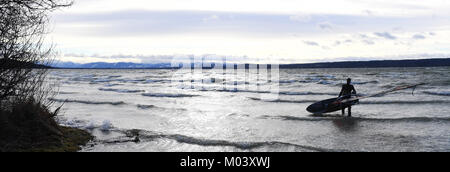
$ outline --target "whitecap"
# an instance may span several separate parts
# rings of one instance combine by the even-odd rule
[[[189,97],[195,97],[200,95],[181,94],[177,94],[161,93],[143,93],[142,96],[153,97],[163,97],[174,98]]]
[[[49,98],[50,101],[60,102],[67,103],[78,103],[85,104],[100,105],[104,104],[115,105],[122,105],[126,103],[122,101],[114,102],[98,101],[76,100],[70,99],[61,99]]]
[[[145,92],[145,90],[136,90],[120,89],[104,88],[99,88],[99,90],[104,91],[116,92],[121,93],[134,93]]]
[[[104,120],[100,128],[101,131],[109,131],[112,127],[113,129],[113,127],[112,123],[108,120]]]
[[[437,92],[427,91],[423,91],[423,93],[431,95],[444,96],[450,96],[450,92],[446,91]]]

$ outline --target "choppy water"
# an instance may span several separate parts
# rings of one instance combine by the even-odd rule
[[[92,132],[97,138],[93,143],[85,147],[82,151],[312,151],[450,151],[450,68],[391,68],[367,69],[281,69],[279,76],[279,93],[275,99],[270,91],[247,88],[250,82],[244,78],[229,79],[223,82],[219,79],[231,75],[204,69],[202,75],[195,75],[194,80],[209,79],[213,78],[214,82],[182,89],[171,82],[173,77],[178,78],[186,75],[175,70],[51,70],[50,80],[60,82],[60,93],[54,100],[60,103],[65,102],[62,113],[58,118],[62,124],[86,129]],[[313,116],[305,110],[308,105],[317,101],[337,96],[340,90],[340,85],[349,77],[353,78],[356,89],[361,94],[371,94],[401,85],[425,82],[429,84],[417,88],[412,96],[412,90],[405,90],[379,97],[361,100],[361,104],[353,107],[353,118],[342,118],[339,111],[325,116]],[[272,99],[262,98],[271,94]]]

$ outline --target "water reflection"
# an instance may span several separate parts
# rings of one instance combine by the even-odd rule
[[[342,131],[351,132],[352,132],[357,130],[358,122],[356,118],[350,117],[344,117],[340,118],[337,118],[333,120],[332,121],[335,127]]]

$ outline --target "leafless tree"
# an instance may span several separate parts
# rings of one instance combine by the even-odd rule
[[[0,0],[0,109],[7,102],[14,100],[22,101],[32,99],[39,102],[44,101],[45,97],[48,93],[48,88],[44,87],[44,82],[47,72],[44,66],[49,65],[52,59],[53,52],[52,47],[44,44],[44,40],[45,36],[48,32],[46,27],[49,22],[49,13],[59,8],[71,6],[73,2],[66,0]]]

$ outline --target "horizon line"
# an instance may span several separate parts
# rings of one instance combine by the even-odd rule
[[[322,62],[310,63],[300,63],[278,64],[266,64],[271,66],[273,65],[277,65],[281,68],[371,68],[394,67],[441,67],[450,66],[450,58],[429,58],[425,59],[417,59],[375,60],[353,61]],[[67,63],[72,63],[79,66],[66,66],[62,65],[58,66],[57,64],[53,65],[50,65],[50,67],[62,69],[177,69],[182,68],[183,64],[179,64],[178,67],[170,66],[166,66],[172,63],[144,63],[122,62],[108,63],[110,62],[97,62],[81,64],[72,62]],[[152,66],[88,66],[91,64],[97,64],[102,63],[108,65],[126,64],[135,65],[154,65]],[[218,63],[221,64],[233,64],[233,66],[240,65],[260,65],[267,63]],[[201,67],[206,69],[210,68],[214,68],[213,66],[209,67],[205,67]],[[215,66],[218,62],[210,62]],[[184,63],[187,64],[201,64],[199,63]]]

